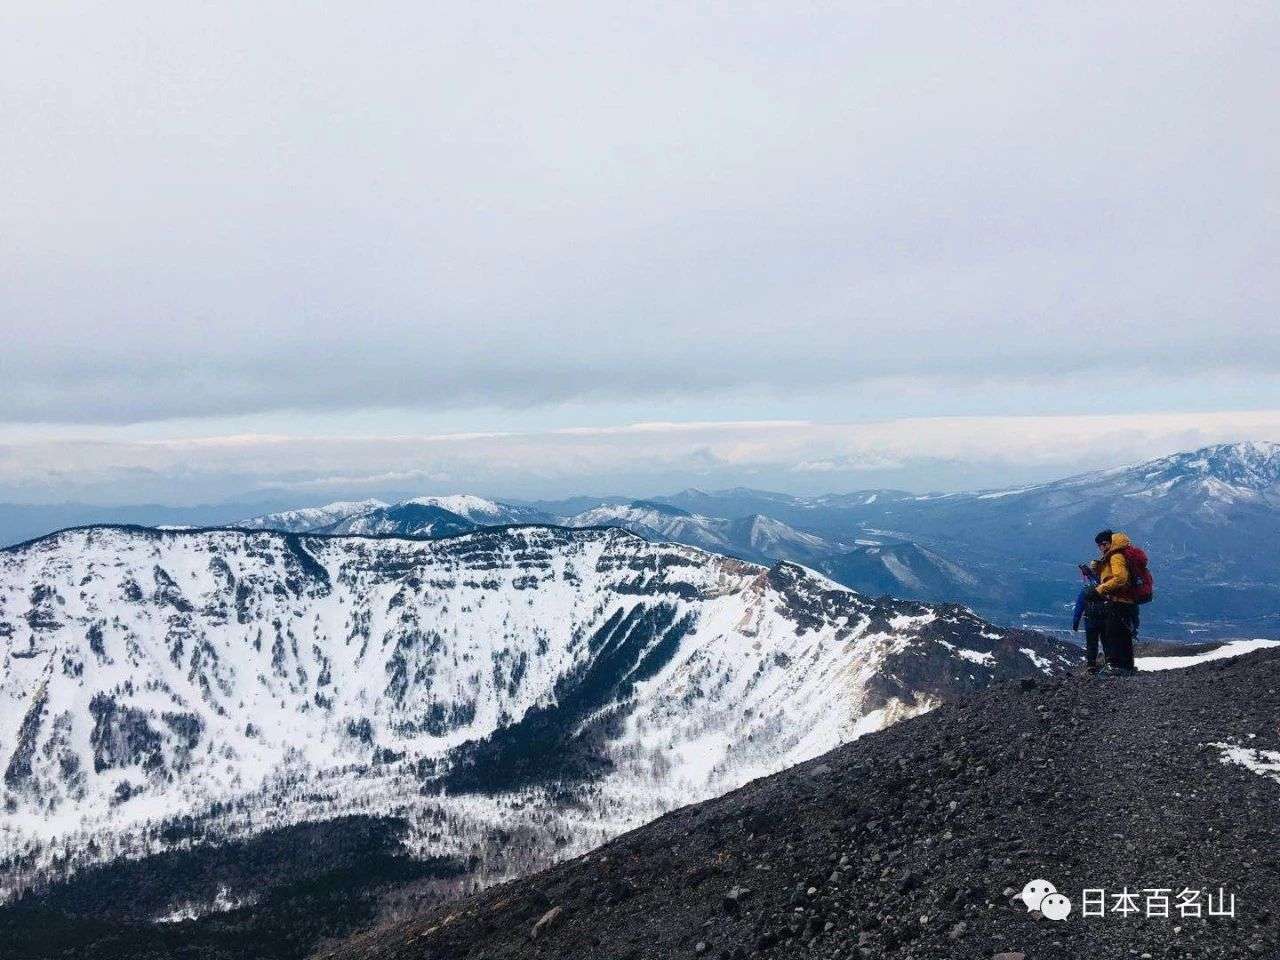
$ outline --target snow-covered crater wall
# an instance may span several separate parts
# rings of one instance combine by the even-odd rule
[[[1068,666],[1071,648],[1035,634],[998,630],[962,609],[865,598],[790,563],[764,568],[682,546],[650,543],[623,531],[530,526],[486,531],[440,540],[310,536],[266,531],[163,531],[108,527],[71,530],[0,552],[0,855],[9,857],[56,841],[65,852],[144,832],[156,844],[197,841],[233,822],[250,831],[309,818],[450,802],[471,817],[503,816],[493,798],[530,794],[551,782],[585,784],[616,816],[599,829],[612,833],[670,806],[712,795],[816,754],[958,691]],[[456,850],[458,839],[435,830],[421,844]]]

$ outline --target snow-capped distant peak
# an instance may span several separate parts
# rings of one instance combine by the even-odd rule
[[[1237,442],[1208,447],[1188,453],[1181,453],[1145,464],[1134,470],[1145,469],[1151,475],[1179,474],[1198,479],[1215,480],[1237,487],[1256,490],[1264,490],[1280,485],[1280,443],[1266,442]]]
[[[978,500],[993,500],[1052,492],[1065,489],[1085,490],[1138,500],[1159,500],[1174,496],[1192,496],[1197,506],[1256,501],[1259,497],[1272,498],[1280,495],[1280,443],[1251,441],[1215,445],[1130,465],[1082,474],[1061,480],[1006,490],[997,490],[975,495]]]
[[[1273,497],[1280,493],[1280,444],[1268,442],[1233,442],[1176,454],[1096,476],[1120,488],[1127,496],[1157,499],[1183,493],[1193,494],[1200,502],[1224,504],[1252,501],[1260,497]]]
[[[498,503],[478,496],[466,494],[456,494],[452,495],[416,497],[401,502],[405,504],[409,504],[438,507],[464,517],[475,522],[492,521],[505,515],[506,509]]]
[[[636,501],[628,504],[605,504],[566,519],[566,525],[575,527],[643,525],[662,533],[670,533],[674,525],[687,521],[696,522],[704,519],[682,509],[663,504]]]

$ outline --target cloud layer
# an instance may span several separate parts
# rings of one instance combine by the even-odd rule
[[[1,185],[7,422],[114,423],[362,407],[501,408],[682,396],[694,408],[709,395],[756,388],[783,393],[872,379],[1142,371],[1176,388],[1192,372],[1273,373],[1280,362],[1280,342],[1271,330],[1277,304],[1275,57],[1279,17],[1273,4],[889,6],[818,9],[549,4],[525,8],[374,3],[320,17],[304,5],[227,3],[204,8],[129,3],[89,9],[10,5],[0,25],[6,137]]]
[[[1000,464],[1011,449],[1035,459],[1044,422],[1012,441],[978,423],[1019,424],[1011,418],[1280,408],[1277,84],[1280,13],[1274,3],[720,5],[368,3],[319,15],[305,3],[9,4],[0,13],[0,292],[3,476],[11,495],[188,484],[176,497],[239,483],[322,483],[328,478],[444,476],[539,489],[571,480],[743,474],[796,483],[938,463]],[[644,420],[754,422],[750,427],[560,433]],[[911,422],[908,444],[851,421]],[[1193,417],[1133,449],[1210,429]],[[507,434],[449,441],[418,436],[424,432]],[[986,417],[929,429],[920,417]],[[922,467],[917,484],[947,479]]]
[[[501,497],[538,497],[590,492],[644,495],[691,485],[714,487],[742,484],[808,493],[885,486],[925,489],[1005,486],[1134,461],[1240,437],[1280,438],[1280,410],[1244,414],[991,418],[937,418],[848,424],[795,421],[699,423],[644,423],[621,427],[565,429],[540,433],[484,433],[419,436],[301,437],[254,435],[139,441],[35,441],[0,445],[0,498],[39,500],[54,490],[59,498],[116,501],[168,500],[177,489],[191,498],[218,499],[251,490],[301,502],[316,502],[348,496],[477,491]]]

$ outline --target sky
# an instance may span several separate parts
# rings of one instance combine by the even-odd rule
[[[230,0],[221,4],[10,2],[0,13],[0,500],[195,503],[268,491],[307,500],[400,491],[529,497],[748,485],[806,493],[890,486],[919,490],[991,487],[1057,476],[1230,439],[1280,440],[1280,110],[1280,9],[1273,2],[876,4],[366,3],[339,8]]]

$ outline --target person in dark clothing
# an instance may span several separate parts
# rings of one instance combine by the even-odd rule
[[[1103,635],[1107,614],[1105,601],[1098,597],[1094,589],[1099,582],[1098,569],[1101,561],[1095,561],[1090,564],[1080,563],[1079,568],[1084,579],[1084,584],[1078,594],[1074,609],[1072,627],[1073,632],[1078,632],[1082,619],[1085,625],[1086,647],[1086,669],[1090,674],[1096,673],[1101,667],[1098,661],[1099,644]]]

